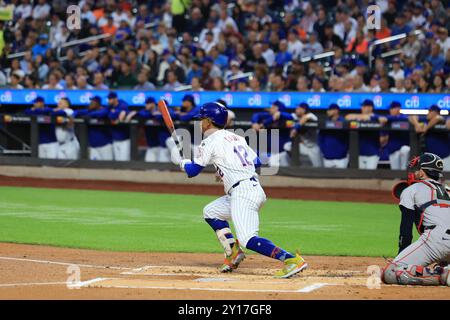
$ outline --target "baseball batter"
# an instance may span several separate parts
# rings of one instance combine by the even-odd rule
[[[409,167],[413,171],[415,182],[401,192],[399,205],[402,215],[399,242],[399,255],[383,270],[382,279],[386,284],[418,285],[450,285],[448,264],[450,260],[450,196],[449,191],[442,182],[443,160],[438,156],[431,153],[426,153],[412,160]],[[412,227],[415,222],[418,231],[421,235],[417,241],[411,244],[412,240]]]
[[[190,178],[199,174],[203,168],[210,164],[214,165],[217,173],[224,185],[225,195],[207,205],[203,211],[205,220],[215,232],[225,252],[225,259],[220,271],[229,272],[237,268],[239,264],[246,257],[240,245],[264,255],[284,262],[284,268],[274,275],[280,278],[288,278],[307,268],[307,264],[299,253],[294,255],[276,246],[269,240],[258,236],[259,226],[259,210],[266,200],[266,196],[259,182],[255,168],[261,165],[256,153],[249,147],[244,138],[224,129],[227,122],[228,113],[225,107],[217,101],[203,105],[200,109],[197,118],[201,119],[201,130],[206,138],[201,143],[193,161],[186,159],[180,160],[180,167]],[[236,230],[237,239],[235,239],[228,222],[231,218]]]

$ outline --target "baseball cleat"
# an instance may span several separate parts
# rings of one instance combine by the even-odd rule
[[[232,254],[228,256],[226,256],[223,264],[220,268],[220,271],[223,273],[231,272],[235,269],[237,269],[239,265],[245,258],[245,254],[241,248],[237,239],[232,249]]]
[[[286,259],[284,262],[285,265],[283,269],[277,272],[275,275],[276,278],[289,278],[298,273],[302,271],[308,267],[308,265],[301,255],[297,252],[295,257],[293,258]]]

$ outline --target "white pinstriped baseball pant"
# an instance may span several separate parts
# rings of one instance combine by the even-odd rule
[[[259,227],[259,211],[266,200],[266,194],[259,183],[246,178],[246,180],[241,181],[239,185],[229,191],[229,194],[221,197],[206,205],[203,211],[204,219],[217,219],[229,221],[231,219],[234,225],[236,236],[240,243],[245,247],[248,241],[253,237],[258,235]]]

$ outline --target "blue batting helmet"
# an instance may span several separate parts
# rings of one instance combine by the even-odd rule
[[[209,102],[201,106],[199,113],[197,116],[198,119],[203,119],[207,118],[211,120],[214,124],[220,127],[225,127],[227,120],[228,116],[228,112],[225,107],[221,104],[217,102]]]

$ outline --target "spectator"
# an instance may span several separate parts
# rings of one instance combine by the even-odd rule
[[[136,86],[135,85],[134,90],[154,90],[156,89],[153,83],[149,82],[148,79],[148,75],[146,71],[141,71],[138,75],[137,82],[138,82]]]
[[[237,81],[237,89],[236,91],[244,92],[248,92],[252,90],[248,87],[248,79],[246,78],[242,78]]]
[[[356,33],[356,37],[352,38],[347,46],[346,51],[346,52],[351,53],[355,53],[361,56],[367,56],[369,43],[365,36],[363,31],[359,31]]]
[[[300,21],[300,22],[299,26],[308,33],[314,32],[313,31],[313,29],[314,25],[318,18],[314,12],[312,7],[310,3],[308,1],[305,6],[304,13],[304,15]]]
[[[317,41],[317,36],[314,32],[309,35],[309,42],[304,45],[301,56],[303,57],[307,57],[322,53],[323,52],[323,48],[321,44]]]
[[[182,83],[178,82],[178,79],[175,73],[176,72],[171,71],[168,71],[167,74],[167,81],[165,85],[163,86],[163,90],[169,91],[176,90],[176,88],[180,87]]]
[[[391,92],[396,93],[405,93],[406,91],[405,84],[405,80],[401,78],[395,80],[395,87],[391,88]]]
[[[333,30],[336,35],[343,41],[344,45],[348,45],[348,43],[351,39],[355,37],[356,33],[357,26],[357,22],[354,18],[350,17],[346,9],[338,8],[336,12],[336,23]]]
[[[34,60],[38,55],[42,56],[45,56],[48,49],[49,50],[51,48],[49,44],[48,43],[48,35],[46,34],[41,34],[39,37],[39,43],[33,46],[32,51]]]
[[[291,55],[294,60],[298,59],[300,56],[303,50],[303,43],[298,39],[298,35],[296,30],[295,29],[291,29],[288,34],[288,40],[287,45],[288,43],[288,51]]]
[[[21,80],[21,78],[17,73],[13,73],[10,78],[10,80],[9,87],[13,89],[23,89],[24,87],[20,84]]]
[[[202,75],[202,71],[200,65],[200,63],[198,59],[193,59],[192,63],[191,63],[189,71],[187,72],[186,81],[187,83],[191,83],[193,78],[196,77],[200,79]]]
[[[174,72],[177,77],[177,81],[178,80],[181,82],[179,83],[184,83],[185,79],[185,73],[183,68],[179,65],[179,61],[175,58],[174,57],[170,57],[168,60],[169,66],[168,70],[166,70],[166,74],[165,79],[167,83],[167,73],[170,71]]]
[[[102,72],[95,72],[93,81],[94,87],[94,89],[99,90],[109,90],[109,88],[104,82],[104,77]]]
[[[43,86],[42,85],[42,89],[50,89],[63,90],[63,86],[59,83],[60,79],[58,77],[57,73],[50,73],[48,77],[48,83]]]
[[[209,86],[206,88],[210,89],[209,88],[214,91],[227,91],[224,81],[221,77],[215,77],[212,79],[208,77],[209,80],[205,83]],[[201,80],[201,83],[203,83],[202,81],[205,81],[205,79]]]
[[[205,90],[204,89],[201,85],[200,78],[196,77],[193,77],[190,84],[191,84],[191,89],[192,91],[196,91],[200,92]]]
[[[278,92],[286,90],[285,89],[285,78],[280,74],[271,74],[273,75],[269,76],[269,81],[267,87],[268,91]]]
[[[269,43],[268,41],[264,41],[262,44],[262,55],[265,60],[267,65],[271,68],[274,64],[275,60],[275,55],[274,51],[270,48]]]
[[[24,20],[32,15],[33,8],[31,4],[30,5],[30,0],[22,0],[20,5],[16,6],[14,10],[14,14],[15,18],[20,19],[24,19]]]
[[[288,63],[292,60],[292,55],[288,50],[288,42],[284,39],[280,41],[279,46],[279,50],[275,57],[275,62],[277,66],[282,66]]]
[[[314,92],[325,92],[323,80],[317,77],[314,77],[312,82],[311,91]]]
[[[108,16],[107,19],[106,24],[101,27],[103,33],[113,35],[115,34],[118,28],[117,27],[114,23],[114,20],[112,16]]]
[[[298,78],[296,86],[296,90],[300,92],[308,92],[309,90],[308,83],[308,79],[304,76],[302,76]]]
[[[233,18],[229,16],[227,10],[225,9],[221,9],[220,12],[220,17],[218,23],[217,21],[217,26],[222,32],[226,31],[227,26],[231,26],[232,29],[236,32],[238,32],[239,31],[236,23]]]
[[[88,83],[87,81],[87,77],[83,75],[81,75],[76,78],[76,85],[79,90],[93,90],[93,86]]]
[[[443,66],[444,68],[445,61],[442,55],[441,54],[440,46],[437,44],[433,44],[431,48],[431,55],[425,60],[428,61],[432,66],[432,73],[434,74],[442,70]]]
[[[48,5],[46,0],[38,0],[38,2],[34,7],[32,13],[32,18],[35,19],[45,19],[49,16],[51,8],[49,4]]]
[[[444,83],[442,75],[436,74],[433,79],[432,88],[430,91],[430,92],[435,93],[444,93],[445,88],[444,87]]]
[[[446,28],[442,27],[440,28],[439,29],[437,34],[438,36],[438,38],[436,42],[439,45],[441,49],[441,54],[442,56],[446,56],[448,51],[450,50],[450,38],[448,35],[448,31]]]
[[[75,84],[75,82],[74,78],[72,74],[67,74],[64,78],[64,89],[71,90],[73,90],[78,89]]]
[[[214,36],[212,31],[208,31],[205,35],[205,39],[201,42],[201,48],[207,53],[209,53],[210,49],[216,45],[215,39],[214,41]]]
[[[340,37],[334,33],[333,26],[331,23],[325,23],[323,30],[321,35],[319,32],[319,40],[325,50],[330,50],[336,47],[344,48],[344,43]]]
[[[37,78],[32,75],[26,75],[23,82],[24,82],[24,87],[27,89],[35,89],[39,88]],[[1,82],[0,84],[1,86]]]
[[[399,79],[403,79],[405,78],[405,74],[403,69],[401,68],[401,64],[400,59],[397,58],[393,60],[392,65],[392,70],[387,74],[395,80]]]
[[[224,70],[228,65],[228,57],[223,54],[220,53],[217,46],[213,46],[210,51],[209,54],[209,55],[213,60],[214,65],[216,65],[222,70]]]
[[[113,87],[118,88],[132,88],[138,84],[138,82],[134,74],[131,72],[129,64],[125,62],[122,62],[120,66],[122,66],[120,68],[121,72],[117,79],[117,81],[113,83]]]

